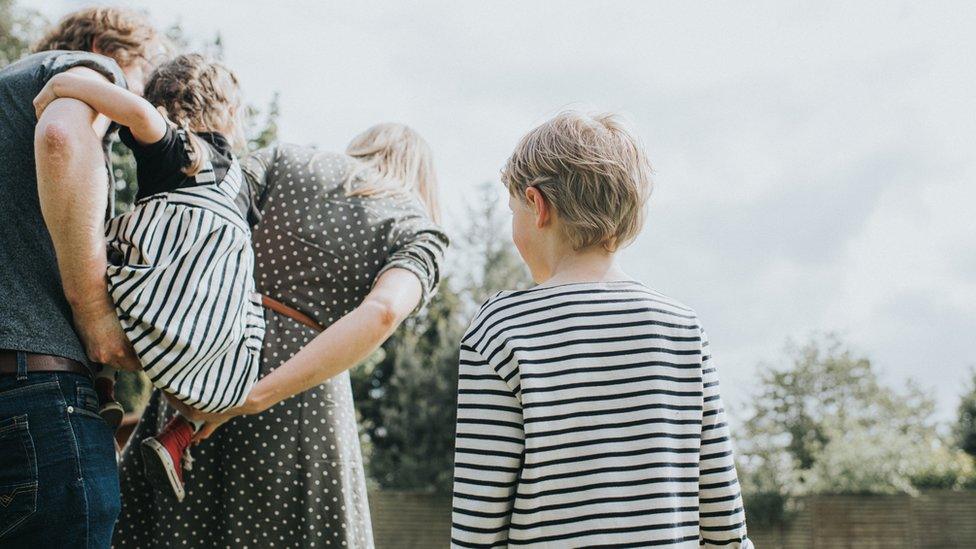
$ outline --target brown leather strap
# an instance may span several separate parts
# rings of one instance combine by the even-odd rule
[[[270,297],[262,295],[262,305],[266,308],[288,317],[302,324],[319,332],[323,331],[324,327],[322,326],[309,316]]]
[[[91,374],[87,366],[77,361],[63,357],[50,355],[28,353],[26,358],[28,372],[61,372],[74,373],[89,376]],[[18,373],[17,362],[17,352],[9,350],[0,350],[0,374],[14,374]]]

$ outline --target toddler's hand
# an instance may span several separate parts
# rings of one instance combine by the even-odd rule
[[[40,119],[44,111],[51,102],[52,102],[59,97],[55,92],[54,87],[54,78],[58,77],[56,76],[49,80],[44,87],[33,100],[33,104],[37,119]]]

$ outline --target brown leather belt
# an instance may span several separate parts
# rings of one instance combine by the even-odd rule
[[[63,357],[50,355],[27,353],[26,359],[28,372],[60,372],[75,373],[88,376],[90,372],[87,366],[77,361]],[[0,375],[7,374],[16,374],[18,370],[17,363],[17,351],[0,350]]]
[[[265,295],[261,295],[263,307],[276,312],[292,319],[302,324],[319,332],[323,331],[325,328],[309,316],[285,304]]]

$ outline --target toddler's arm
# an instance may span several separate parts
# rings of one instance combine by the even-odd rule
[[[156,143],[165,136],[167,123],[163,116],[147,101],[141,97],[107,81],[90,68],[79,71],[66,72],[53,76],[33,101],[38,118],[53,100],[63,97],[80,100],[118,124],[128,127],[136,141],[145,145]]]

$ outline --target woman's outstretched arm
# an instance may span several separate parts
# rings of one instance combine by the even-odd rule
[[[416,308],[422,296],[422,287],[418,278],[413,272],[400,268],[391,268],[381,274],[371,291],[359,306],[327,328],[290,359],[258,382],[252,390],[245,404],[224,414],[208,415],[171,400],[180,412],[191,418],[209,421],[208,425],[198,433],[197,440],[205,439],[222,423],[233,416],[259,413],[279,402],[316,386],[358,364],[376,350]]]
[[[245,407],[251,408],[245,413],[258,413],[285,399],[312,388],[358,364],[377,349],[415,309],[421,297],[421,285],[416,275],[404,269],[395,268],[384,272],[361,304],[317,336],[288,361],[259,381],[251,392]]]

